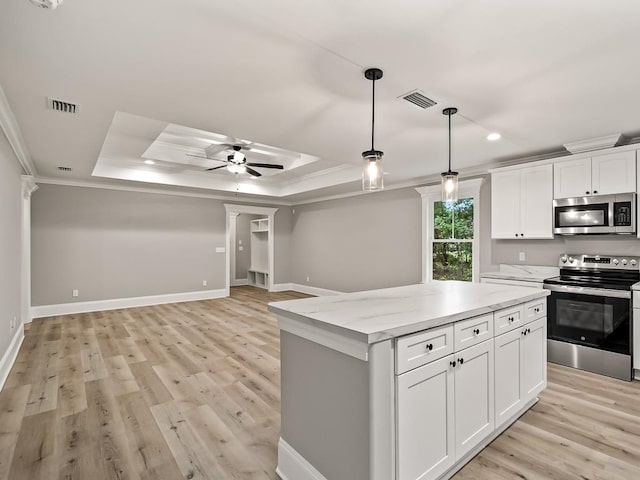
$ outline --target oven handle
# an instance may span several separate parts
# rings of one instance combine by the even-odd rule
[[[543,288],[551,291],[580,294],[585,295],[599,296],[603,297],[620,298],[631,299],[631,291],[613,290],[607,289],[589,288],[574,286],[544,284]]]

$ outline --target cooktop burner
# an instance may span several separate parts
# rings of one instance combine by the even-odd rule
[[[640,257],[632,256],[612,256],[581,254],[565,254],[560,257],[559,263],[560,269],[560,276],[547,279],[543,283],[551,285],[561,285],[618,290],[630,290],[632,285],[640,281]]]

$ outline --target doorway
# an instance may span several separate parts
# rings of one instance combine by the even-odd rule
[[[274,264],[274,224],[276,208],[261,207],[244,205],[225,204],[226,216],[226,284],[227,295],[230,295],[230,287],[234,285],[257,284],[271,291],[273,286]],[[254,258],[258,252],[261,256],[260,267],[252,266],[252,255]],[[256,237],[257,248],[255,252],[251,251],[252,237]],[[245,233],[244,227],[246,222],[248,226],[248,237],[244,237]],[[237,277],[245,275],[245,279]],[[240,237],[238,234],[240,224]],[[243,272],[246,266],[246,274]],[[238,243],[242,239],[242,244]]]

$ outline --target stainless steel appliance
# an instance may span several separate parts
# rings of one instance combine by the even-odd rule
[[[636,202],[635,193],[612,195],[601,195],[553,200],[554,218],[554,233],[566,235],[587,234],[630,234],[636,232]]]
[[[632,379],[632,285],[640,280],[640,257],[566,254],[559,259],[560,276],[544,280],[544,288],[552,292],[547,298],[548,344],[548,361],[629,381]]]

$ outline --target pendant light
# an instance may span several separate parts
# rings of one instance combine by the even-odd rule
[[[457,108],[453,107],[443,109],[443,114],[448,116],[449,146],[449,152],[448,171],[441,173],[442,181],[442,202],[455,202],[458,198],[458,172],[451,170],[451,116],[457,113]]]
[[[372,81],[372,111],[371,134],[371,149],[362,153],[363,161],[362,186],[363,190],[367,191],[383,189],[383,168],[382,163],[383,151],[375,150],[374,143],[375,107],[375,82],[383,77],[383,71],[378,68],[369,68],[364,73],[365,78]]]

